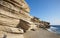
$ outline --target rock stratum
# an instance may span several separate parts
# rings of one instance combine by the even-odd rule
[[[41,21],[40,22],[39,18],[32,16],[29,14],[30,10],[29,6],[28,5],[25,1],[26,0],[0,0],[0,38],[24,38],[23,34],[30,31],[34,31],[38,29],[39,28],[44,28],[45,29],[51,27],[49,25],[50,23],[49,22]]]

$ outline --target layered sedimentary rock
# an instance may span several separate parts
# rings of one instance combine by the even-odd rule
[[[22,19],[26,21],[30,20],[31,16],[30,18],[29,12],[30,10],[27,4],[24,0],[17,0],[19,1],[15,0],[0,0],[0,16],[1,20],[0,18],[1,21],[0,21],[3,26],[4,24],[8,26],[14,27],[18,27],[16,26],[20,23],[20,19]],[[28,10],[27,11],[27,9],[28,9]],[[8,19],[8,20],[7,21],[7,19]]]
[[[42,27],[47,26],[50,24],[43,22],[42,22],[39,20],[40,19],[32,16],[30,16],[29,11],[30,13],[30,8],[29,7],[25,1],[26,0],[0,0],[0,33],[2,30],[3,34],[2,32],[3,35],[2,38],[7,38],[5,37],[9,34],[15,35],[13,34],[19,34],[24,33],[24,32],[33,30],[33,31],[37,29],[41,26],[44,26]],[[43,24],[45,25],[40,25]],[[11,37],[6,37],[9,38]],[[6,35],[5,33],[6,31]],[[15,36],[14,38],[16,38]],[[17,38],[18,38],[18,37],[17,36]],[[20,38],[20,37],[19,36],[19,38]]]
[[[39,18],[35,17],[34,17],[30,20],[39,28],[45,28],[43,29],[48,28],[50,28],[50,23],[45,21],[41,21]]]
[[[49,28],[50,27],[50,23],[49,22],[41,21],[39,27],[44,28]]]
[[[5,26],[0,25],[0,31],[2,31],[10,33],[16,33],[14,34],[24,33],[24,31],[20,28],[16,28]]]

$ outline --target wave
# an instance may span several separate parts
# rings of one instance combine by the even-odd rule
[[[54,25],[55,26],[52,26],[47,30],[54,33],[60,34],[60,26]]]

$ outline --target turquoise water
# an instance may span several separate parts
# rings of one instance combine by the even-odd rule
[[[55,33],[60,34],[60,25],[51,25],[50,29],[48,30]]]

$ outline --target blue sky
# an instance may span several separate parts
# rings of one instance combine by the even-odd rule
[[[41,19],[42,20],[47,21],[51,23],[51,25],[60,25],[60,0],[27,0],[25,1],[29,4],[30,10],[30,14],[33,16],[35,16]]]

